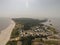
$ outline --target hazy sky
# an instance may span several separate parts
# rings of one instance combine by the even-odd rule
[[[60,17],[60,0],[0,0],[0,17]]]

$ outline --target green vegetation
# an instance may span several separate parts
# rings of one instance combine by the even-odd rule
[[[13,20],[18,23],[23,23],[24,24],[28,23],[32,24],[36,23],[36,24],[44,22],[48,21],[46,20],[48,19],[42,20],[35,19],[29,18],[14,18]]]
[[[32,41],[34,38],[33,36],[26,36],[28,37],[23,37],[19,40],[22,42],[22,45],[31,45]]]
[[[16,25],[11,34],[11,38],[14,38],[19,36],[19,31],[18,33],[19,27]]]
[[[28,30],[33,26],[35,26],[39,24],[40,23],[48,21],[46,20],[48,19],[42,20],[35,19],[29,18],[14,18],[16,19],[12,19],[17,23],[25,25],[24,26],[23,30],[24,28],[24,30]]]
[[[11,41],[10,43],[10,41],[5,45],[17,45],[17,41]]]

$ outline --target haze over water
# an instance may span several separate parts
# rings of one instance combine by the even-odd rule
[[[58,32],[60,33],[60,18],[50,18],[51,22]]]
[[[9,18],[0,18],[0,30],[2,30],[6,28],[10,25],[11,21]]]
[[[48,18],[48,20],[45,24],[47,25],[52,24],[53,26],[56,30],[57,31],[60,33],[60,18]],[[50,19],[51,22],[49,22]]]

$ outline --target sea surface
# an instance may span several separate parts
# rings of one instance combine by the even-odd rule
[[[51,22],[53,25],[57,30],[58,31],[60,31],[60,18],[50,18]]]
[[[0,31],[3,30],[9,26],[11,22],[10,18],[0,18]]]
[[[56,30],[57,31],[60,33],[60,18],[48,18],[48,21],[43,24],[47,24],[46,25],[52,24],[53,26]]]

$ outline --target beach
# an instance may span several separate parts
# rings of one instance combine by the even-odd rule
[[[12,31],[15,26],[15,22],[12,20],[11,19],[11,24],[5,29],[1,31],[0,36],[0,45],[7,45],[5,44],[9,41],[10,37]]]

